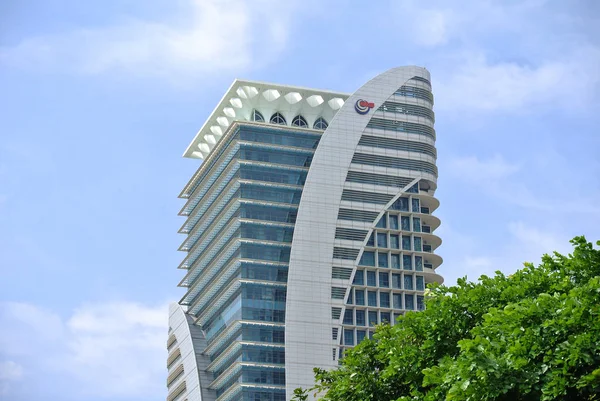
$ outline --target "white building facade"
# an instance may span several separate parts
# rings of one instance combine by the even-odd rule
[[[336,368],[345,348],[351,347],[373,333],[375,324],[394,323],[397,315],[422,308],[426,283],[443,281],[435,271],[443,261],[435,252],[442,242],[434,233],[441,221],[432,214],[440,204],[434,196],[437,179],[433,100],[429,72],[422,67],[396,67],[370,80],[353,94],[236,80],[186,150],[184,157],[203,159],[203,163],[179,196],[187,201],[180,214],[187,218],[180,231],[187,236],[180,249],[187,254],[180,266],[187,273],[179,285],[188,289],[183,299],[170,307],[168,350],[168,400],[244,400],[277,401],[290,400],[294,389],[313,385],[313,367]]]

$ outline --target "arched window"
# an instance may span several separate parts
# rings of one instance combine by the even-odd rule
[[[270,119],[270,123],[275,124],[283,125],[287,125],[287,123],[284,117],[278,112],[277,112],[273,114]]]
[[[263,116],[259,111],[255,110],[253,110],[252,115],[252,121],[259,122],[263,122],[265,121]]]
[[[308,128],[308,124],[305,119],[301,115],[297,115],[293,120],[292,122],[292,126],[295,126],[304,128]]]
[[[324,130],[327,129],[328,125],[327,121],[323,118],[321,117],[319,117],[315,122],[313,126],[314,129]]]

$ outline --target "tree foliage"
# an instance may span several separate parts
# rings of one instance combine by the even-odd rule
[[[582,237],[577,237],[570,242],[574,245],[574,252],[567,256],[556,253],[543,256],[540,266],[527,265],[509,277],[497,271],[494,277],[483,276],[475,283],[462,279],[454,286],[434,286],[429,288],[425,311],[408,313],[399,319],[395,326],[379,326],[372,340],[366,339],[353,349],[347,351],[339,369],[329,371],[315,369],[316,386],[308,390],[297,389],[295,399],[300,400],[312,393],[317,393],[322,400],[334,401],[395,400],[401,401],[562,400],[600,400],[600,252]]]

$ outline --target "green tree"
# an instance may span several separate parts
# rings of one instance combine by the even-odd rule
[[[572,254],[565,256],[555,252],[552,256],[544,255],[539,266],[528,265],[509,277],[497,271],[494,277],[483,276],[475,283],[462,279],[454,286],[434,286],[429,288],[425,311],[408,313],[399,319],[395,326],[379,326],[372,340],[366,339],[353,349],[347,351],[339,369],[329,371],[315,369],[316,386],[312,389],[296,390],[295,400],[301,400],[311,393],[319,394],[320,399],[332,401],[395,400],[401,401],[562,400],[600,400],[600,252],[582,237],[576,237],[570,242],[575,246]]]

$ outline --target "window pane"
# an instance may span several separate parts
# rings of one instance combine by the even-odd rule
[[[412,275],[405,275],[404,278],[404,289],[409,290],[413,290],[413,279]]]
[[[353,282],[353,284],[358,285],[364,285],[364,271],[362,270],[357,270],[354,277]]]
[[[343,324],[353,325],[353,309],[346,309],[344,315]]]
[[[390,300],[389,293],[381,292],[380,295],[380,307],[384,307],[389,308],[390,306]]]
[[[365,303],[364,290],[360,289],[355,289],[355,301],[356,305],[365,305]]]
[[[424,291],[425,287],[424,282],[424,277],[422,276],[416,276],[416,289],[422,291]]]
[[[369,321],[369,326],[373,327],[373,326],[377,325],[378,321],[377,316],[377,312],[373,311],[369,311],[368,315]]]
[[[407,198],[402,197],[398,199],[392,204],[392,209],[397,210],[404,211],[408,211],[408,209],[409,199]]]
[[[368,294],[368,306],[377,306],[377,293],[373,291],[369,291]]]
[[[389,267],[388,260],[388,255],[387,253],[379,252],[378,255],[378,266],[383,268],[387,268]]]
[[[366,323],[365,318],[365,311],[363,310],[356,310],[356,325],[359,326],[365,326]]]
[[[361,259],[359,263],[360,265],[369,266],[375,266],[375,253],[371,251],[364,251],[362,255]]]
[[[420,256],[415,256],[415,270],[418,271],[423,271],[423,264],[422,257]]]
[[[374,244],[374,234],[372,233],[369,238],[367,242],[367,246],[372,246],[373,248]]]
[[[402,309],[402,295],[400,294],[393,294],[393,308],[398,309]],[[358,320],[358,315],[357,318]]]
[[[398,216],[394,215],[390,215],[389,218],[390,228],[393,229],[398,229]]]
[[[415,217],[414,219],[413,217],[413,231],[417,232],[421,232],[421,223],[420,218]]]
[[[408,310],[414,310],[414,298],[412,294],[405,294],[405,309]]]
[[[379,275],[379,287],[388,288],[389,288],[389,274],[386,272],[380,272]]]
[[[391,234],[390,237],[390,248],[397,249],[399,249],[399,237],[400,236]]]
[[[376,227],[381,228],[387,228],[386,219],[386,215],[384,214],[378,222],[377,221]]]
[[[366,331],[364,330],[357,330],[356,334],[357,336],[357,344],[361,342],[365,337],[366,335]]]
[[[411,240],[410,236],[402,236],[402,249],[405,250],[411,250]]]
[[[412,212],[420,213],[420,204],[419,199],[414,199],[413,197],[412,202]]]
[[[422,296],[417,296],[417,310],[421,311],[425,309],[424,301],[424,297]]]
[[[381,322],[384,323],[391,323],[391,317],[389,312],[382,312],[380,313],[381,317]]]
[[[390,255],[391,259],[391,267],[395,269],[400,269],[400,255],[398,254],[392,254]]]
[[[377,233],[377,246],[383,248],[387,248],[387,234],[385,233]]]
[[[353,293],[352,288],[349,293],[348,300],[347,299],[347,304],[352,304],[353,302]]]
[[[392,274],[392,284],[393,288],[401,289],[401,275],[399,274]]]
[[[370,286],[376,286],[376,273],[372,271],[367,271],[367,285]]]
[[[404,270],[412,270],[412,259],[411,255],[403,255],[403,266]]]
[[[401,219],[401,229],[404,231],[410,231],[410,218],[407,216],[402,216]]]
[[[347,345],[354,345],[354,331],[351,329],[344,329],[344,344]]]
[[[419,252],[422,251],[422,241],[421,237],[414,237],[414,250]]]

